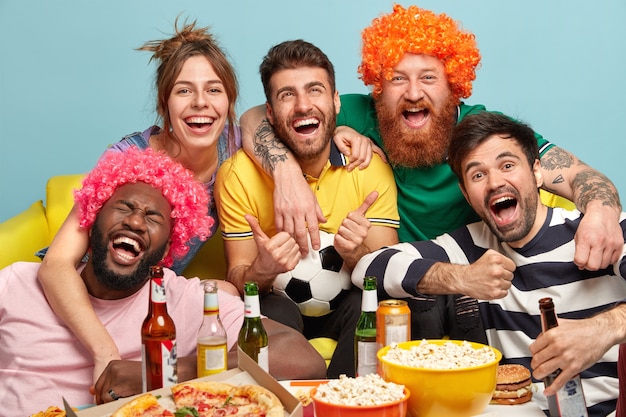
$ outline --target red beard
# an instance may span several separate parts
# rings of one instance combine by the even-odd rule
[[[440,112],[428,106],[430,121],[428,127],[416,130],[408,128],[402,120],[404,108],[400,107],[395,113],[388,109],[377,99],[375,103],[381,137],[389,160],[392,165],[414,168],[434,166],[445,161],[452,131],[456,123],[456,110],[457,102],[450,96],[443,105]]]

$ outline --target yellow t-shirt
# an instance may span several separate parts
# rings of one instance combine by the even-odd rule
[[[374,153],[371,164],[364,170],[355,169],[349,172],[342,166],[332,165],[329,159],[319,178],[305,176],[328,222],[319,225],[321,230],[331,233],[336,233],[338,228],[349,212],[358,208],[371,191],[378,191],[379,195],[377,199],[366,212],[366,216],[372,225],[399,228],[399,216],[397,208],[397,192],[393,175],[390,167]],[[276,233],[273,204],[274,181],[252,161],[243,150],[240,150],[222,164],[218,171],[214,191],[219,217],[224,239],[229,240],[252,239],[252,230],[243,215],[250,214],[257,218],[263,231],[270,237]],[[330,152],[338,152],[333,145]]]

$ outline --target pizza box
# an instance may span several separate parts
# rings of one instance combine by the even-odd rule
[[[303,417],[303,408],[301,402],[286,388],[269,374],[259,367],[257,363],[242,351],[238,348],[238,368],[229,370],[218,374],[196,379],[193,381],[201,381],[208,380],[226,382],[235,385],[251,384],[260,385],[272,391],[281,401],[284,407],[286,417]],[[81,410],[76,412],[76,417],[108,417],[115,411],[125,403],[138,396],[128,397],[97,406]],[[171,410],[175,410],[175,406],[171,394],[170,387],[150,391],[156,396],[160,396],[159,401],[163,406]]]

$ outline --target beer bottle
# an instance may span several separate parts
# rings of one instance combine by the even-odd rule
[[[377,373],[377,355],[376,332],[376,311],[378,306],[376,284],[376,277],[370,276],[364,277],[364,284],[362,296],[361,313],[356,327],[354,339],[356,376],[361,376]]]
[[[244,285],[244,303],[245,307],[244,322],[238,336],[238,346],[249,356],[259,364],[259,366],[267,372],[269,371],[268,338],[260,317],[260,304],[259,299],[258,286],[256,282],[246,282]]]
[[[201,282],[204,292],[204,318],[198,335],[197,344],[197,376],[200,377],[218,373],[227,369],[227,335],[219,317],[218,292],[217,282],[213,280],[209,280]]]
[[[150,292],[148,313],[142,325],[141,331],[142,345],[142,379],[144,392],[177,384],[177,373],[176,332],[174,322],[167,312],[166,297],[163,274],[163,267],[153,265],[150,269]]]
[[[580,375],[576,375],[570,380],[554,395],[547,397],[550,417],[587,417],[588,415]],[[547,297],[539,300],[539,306],[541,315],[542,329],[544,332],[558,325],[557,319],[552,298]],[[544,385],[547,387],[551,385],[556,377],[560,374],[561,370],[558,369],[544,378]]]

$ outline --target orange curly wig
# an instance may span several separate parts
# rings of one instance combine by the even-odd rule
[[[393,70],[405,53],[432,55],[443,62],[453,96],[457,99],[470,97],[472,90],[472,82],[475,78],[475,71],[480,61],[481,57],[473,34],[461,30],[456,22],[444,14],[438,14],[412,5],[406,9],[395,3],[392,13],[374,19],[371,25],[362,31],[362,61],[358,69],[360,77],[366,85],[374,86],[372,92],[375,97],[381,94],[383,79],[390,80]]]

